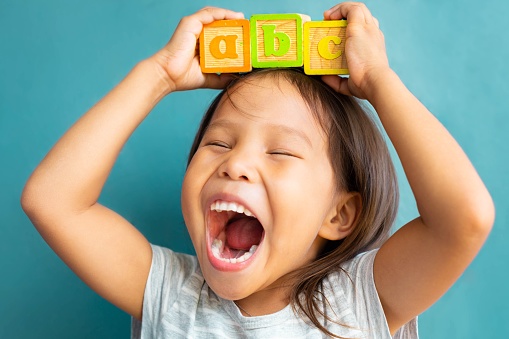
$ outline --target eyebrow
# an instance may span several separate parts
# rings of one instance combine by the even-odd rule
[[[312,147],[311,141],[307,135],[302,131],[285,125],[269,123],[265,123],[264,125],[275,134],[290,135],[288,136],[296,137],[303,140],[307,144]],[[224,119],[220,119],[210,123],[205,132],[206,132],[210,129],[220,128],[235,129],[239,126],[239,124],[229,120]]]

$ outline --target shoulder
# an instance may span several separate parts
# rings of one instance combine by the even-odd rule
[[[378,252],[378,248],[363,252],[358,254],[353,258],[342,263],[340,267],[345,270],[350,271],[355,271],[368,269],[372,269],[375,256]]]
[[[345,308],[347,307],[354,317],[354,327],[368,329],[368,337],[379,338],[391,338],[389,329],[381,302],[375,284],[373,272],[373,268],[378,249],[374,249],[369,251],[361,253],[341,264],[339,269],[331,273],[324,281],[324,289],[327,290],[337,308],[343,304]],[[395,334],[394,338],[417,338],[417,320],[415,318]]]
[[[137,338],[146,336],[153,337],[157,337],[156,333],[160,325],[168,311],[172,306],[183,294],[188,295],[195,295],[204,281],[197,259],[195,256],[175,252],[167,248],[151,244],[152,252],[152,262],[145,288],[143,304],[142,322],[133,318],[132,329],[132,338]]]
[[[157,274],[159,271],[167,273],[174,273],[179,274],[185,272],[194,272],[199,267],[198,262],[196,257],[191,255],[180,253],[175,252],[167,248],[151,244],[152,252],[152,256],[151,273]]]
[[[146,286],[145,297],[148,294],[162,295],[169,299],[166,301],[170,302],[177,298],[180,290],[183,286],[190,283],[198,288],[203,283],[204,279],[199,266],[197,258],[191,255],[175,252],[167,248],[151,244],[153,254],[152,257],[152,262]],[[156,300],[160,300],[159,296]]]
[[[360,253],[351,259],[344,262],[340,265],[339,269],[335,270],[329,274],[324,282],[336,293],[340,290],[348,300],[354,301],[360,297],[364,296],[373,300],[378,297],[374,283],[373,272],[373,265],[378,249],[374,249],[366,252]]]
[[[357,254],[356,256],[342,263],[339,267],[339,269],[334,271],[329,275],[328,279],[339,280],[344,283],[355,284],[366,282],[373,279],[373,266],[375,257],[378,252],[378,249],[375,249],[368,251]]]

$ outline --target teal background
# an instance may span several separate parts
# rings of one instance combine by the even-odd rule
[[[180,18],[206,5],[220,6],[242,11],[246,14],[298,12],[308,14],[315,20],[321,20],[322,11],[334,5],[336,1],[282,1],[268,0],[246,1],[174,1],[168,0],[112,1],[0,0],[0,338],[128,338],[130,331],[130,317],[95,294],[68,269],[43,241],[22,211],[19,202],[21,191],[29,175],[62,134],[85,112],[114,86],[139,61],[155,52],[167,42]],[[453,134],[469,156],[492,194],[497,208],[495,227],[485,246],[470,267],[445,296],[420,317],[420,338],[509,338],[508,245],[509,189],[509,99],[508,71],[509,53],[508,22],[509,2],[501,1],[375,0],[366,2],[380,22],[386,37],[388,53],[392,66],[407,85]],[[163,100],[136,131],[123,150],[104,188],[100,202],[117,211],[138,227],[151,242],[186,252],[193,252],[180,212],[180,190],[186,155],[201,115],[215,93],[209,89],[174,94]],[[414,199],[399,164],[402,197],[398,226],[417,216]]]

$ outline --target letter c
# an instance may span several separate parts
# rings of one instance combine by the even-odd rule
[[[340,45],[342,41],[340,37],[336,36],[326,36],[319,41],[318,46],[318,51],[321,57],[328,60],[332,60],[338,58],[342,54],[341,50],[338,51],[332,54],[329,48],[329,42],[333,42],[336,45]]]

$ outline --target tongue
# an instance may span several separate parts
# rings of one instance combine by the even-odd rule
[[[226,230],[226,235],[227,245],[231,248],[239,250],[248,251],[252,245],[257,245],[260,243],[263,231],[261,224],[256,219],[252,218],[240,218],[227,225]]]

